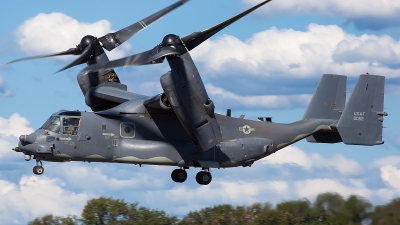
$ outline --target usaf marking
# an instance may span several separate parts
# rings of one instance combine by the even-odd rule
[[[255,131],[255,128],[252,128],[248,125],[244,125],[243,127],[239,127],[239,131],[243,131],[243,133],[248,134],[252,133],[251,132],[251,131]]]
[[[354,120],[359,121],[363,121],[364,120],[364,116],[365,112],[354,112]]]

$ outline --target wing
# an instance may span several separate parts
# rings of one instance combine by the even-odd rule
[[[118,105],[130,101],[135,100],[144,101],[151,98],[148,96],[142,95],[126,91],[128,90],[126,85],[114,82],[106,82],[91,88],[86,92],[85,97],[85,102],[94,112],[101,111],[116,107]]]

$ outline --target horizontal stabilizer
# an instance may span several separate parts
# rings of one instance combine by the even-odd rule
[[[384,111],[384,93],[385,77],[376,75],[360,75],[358,80],[338,123],[337,128],[342,139],[345,144],[360,145],[374,145],[383,144],[382,138],[383,116],[388,115]]]

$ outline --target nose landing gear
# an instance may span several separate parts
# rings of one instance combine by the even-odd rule
[[[42,161],[41,163],[40,159],[37,158],[36,161],[36,166],[33,167],[33,173],[37,175],[40,175],[44,173],[44,169],[42,165]],[[40,166],[39,164],[40,162]]]

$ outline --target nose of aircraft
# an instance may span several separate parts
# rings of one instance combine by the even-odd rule
[[[34,153],[52,153],[51,146],[47,140],[46,138],[50,137],[49,136],[47,132],[43,130],[39,129],[40,130],[36,130],[34,133],[27,135],[22,135],[19,137],[18,150],[23,152],[27,154]]]
[[[35,143],[37,138],[37,134],[33,133],[32,134],[26,135],[22,135],[19,137],[19,141],[20,141],[18,145],[18,149],[22,150],[25,152],[36,152],[38,148],[38,145]]]
[[[31,133],[33,134],[25,135],[21,135],[19,138],[20,141],[23,142],[28,143],[26,144],[31,144],[35,143],[37,136],[35,133]]]

